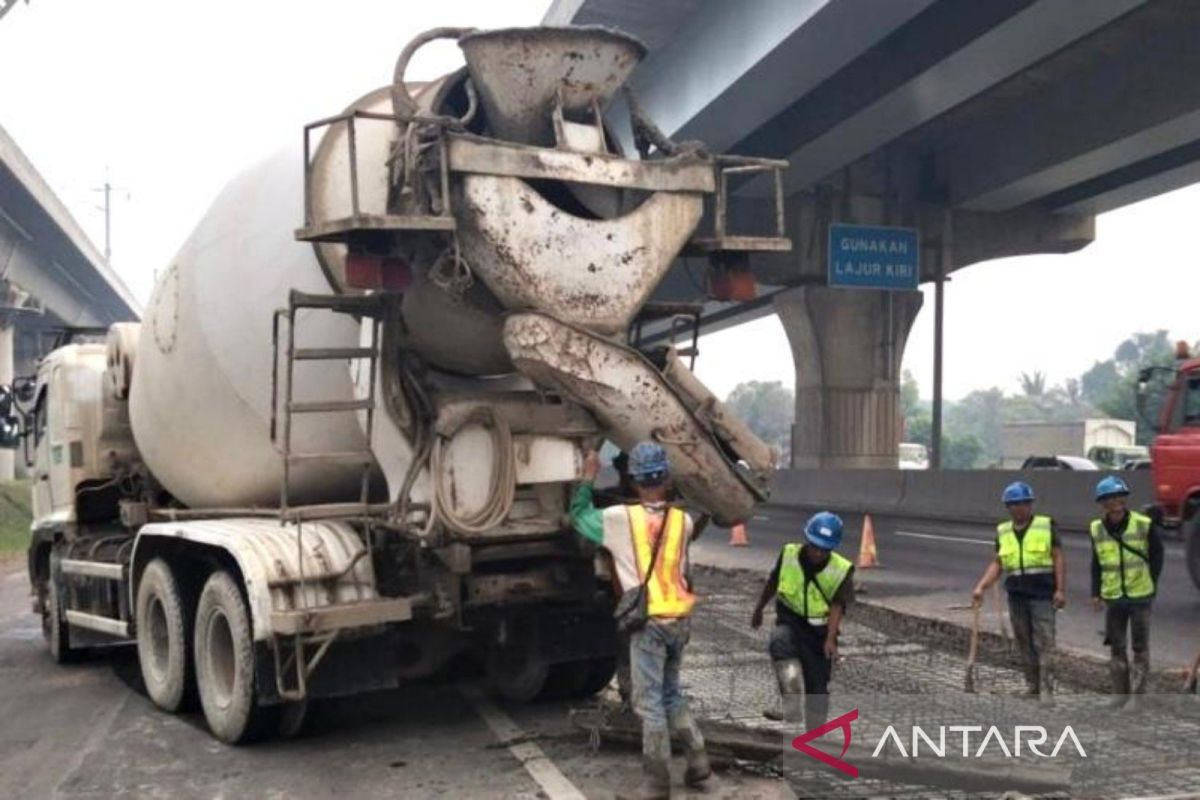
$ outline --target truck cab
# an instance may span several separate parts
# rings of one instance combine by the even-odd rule
[[[1181,527],[1185,540],[1189,573],[1196,586],[1200,589],[1200,513],[1200,440],[1200,358],[1185,358],[1178,362],[1158,412],[1156,435],[1150,448],[1156,507],[1165,525]],[[1151,370],[1145,370],[1139,377],[1140,396],[1145,397],[1144,388],[1151,378]]]
[[[27,465],[31,467],[34,531],[60,528],[77,522],[76,491],[90,482],[107,480],[110,476],[100,462],[99,435],[102,422],[101,389],[105,367],[105,347],[101,344],[73,344],[55,350],[42,361],[37,372],[30,430],[33,439],[27,443]]]

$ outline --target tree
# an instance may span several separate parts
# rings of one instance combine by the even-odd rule
[[[1035,371],[1031,374],[1022,372],[1020,378],[1020,382],[1022,389],[1026,396],[1033,397],[1040,397],[1045,394],[1046,386],[1045,374],[1040,371]]]
[[[748,381],[738,384],[727,397],[726,404],[734,414],[743,420],[753,432],[768,444],[777,447],[780,452],[782,465],[790,462],[791,431],[795,413],[794,393],[779,382]]]
[[[919,393],[919,386],[914,376],[910,370],[903,370],[900,392],[900,402],[903,415],[907,419],[918,413],[921,409],[921,403]]]
[[[1171,367],[1174,362],[1174,348],[1167,331],[1161,329],[1152,333],[1146,332],[1135,333],[1120,344],[1109,361],[1096,364],[1083,378],[1085,382],[1089,374],[1097,371],[1107,382],[1105,393],[1093,401],[1100,410],[1111,417],[1139,421],[1137,440],[1138,444],[1149,444],[1153,436],[1152,420],[1139,418],[1137,395],[1138,374],[1144,369],[1152,367]],[[1147,388],[1146,409],[1158,409],[1170,379],[1169,372],[1155,371]],[[1115,380],[1108,379],[1115,375]]]
[[[1073,407],[1081,406],[1083,398],[1080,380],[1072,378],[1065,381],[1063,387],[1063,397],[1068,404]]]
[[[1114,360],[1110,359],[1102,362],[1097,362],[1080,377],[1080,385],[1083,398],[1093,406],[1098,405],[1109,397],[1116,389],[1121,379]]]
[[[943,436],[943,446],[942,467],[949,469],[972,469],[980,466],[979,462],[984,450],[982,443],[973,435],[968,434],[959,436]]]

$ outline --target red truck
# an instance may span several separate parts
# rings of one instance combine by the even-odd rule
[[[1184,344],[1177,349],[1178,360],[1173,368],[1152,368],[1143,370],[1139,376],[1139,407],[1147,396],[1146,389],[1156,372],[1169,371],[1172,376],[1159,408],[1151,454],[1155,499],[1155,512],[1167,527],[1179,527],[1185,541],[1187,567],[1193,583],[1200,589],[1200,358],[1191,357]]]

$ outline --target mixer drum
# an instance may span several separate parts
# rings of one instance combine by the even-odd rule
[[[287,306],[289,289],[325,294],[330,290],[310,245],[293,240],[293,229],[302,216],[302,158],[297,148],[283,152],[242,174],[225,188],[157,283],[143,323],[130,397],[131,423],[140,452],[151,472],[176,498],[191,507],[278,505],[283,461],[270,438],[273,310]],[[292,440],[294,452],[353,451],[365,448],[365,438],[353,412],[295,415]],[[356,467],[314,464],[295,467],[291,482],[290,504],[356,499],[361,471]],[[294,396],[298,400],[351,400],[354,396],[347,361],[308,361],[296,363]],[[351,318],[326,311],[300,311],[297,324],[298,347],[355,347],[358,341],[358,324]]]

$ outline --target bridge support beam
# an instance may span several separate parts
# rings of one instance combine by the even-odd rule
[[[895,468],[900,433],[899,376],[906,339],[923,301],[920,291],[895,292],[840,289],[805,284],[774,295],[774,306],[791,344],[796,373],[795,404],[791,466],[795,468]]]

